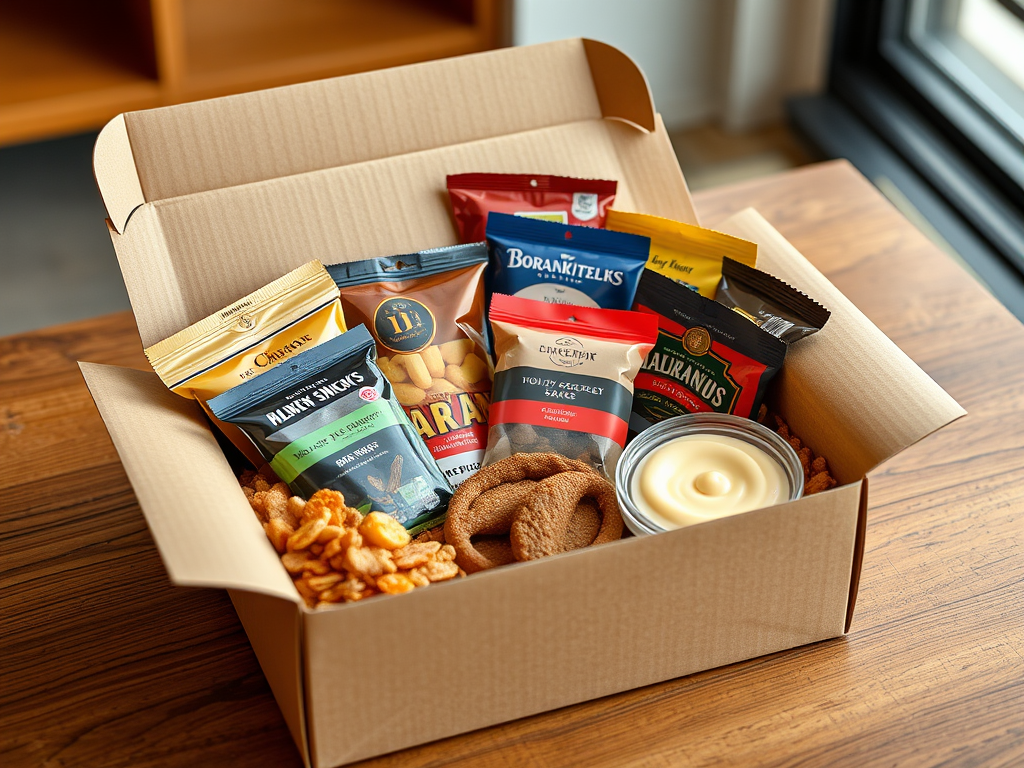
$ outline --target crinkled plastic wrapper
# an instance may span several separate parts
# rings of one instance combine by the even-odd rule
[[[447,176],[447,185],[459,234],[459,240],[463,243],[483,241],[489,213],[498,212],[566,224],[603,228],[608,210],[614,201],[618,182],[607,180],[582,179],[545,175],[482,173],[468,173]]]
[[[490,319],[495,337],[496,367],[486,465],[518,453],[554,452],[586,463],[612,479],[617,458],[626,442],[635,375],[657,336],[657,320],[652,316],[634,312],[548,304],[496,294],[492,298]]]
[[[311,261],[202,320],[145,350],[151,365],[169,389],[179,395],[197,400],[212,417],[206,401],[275,368],[278,364],[325,341],[332,340],[347,330],[336,286],[320,261]],[[246,436],[235,427],[213,418],[214,423],[255,466],[261,465],[263,460]]]

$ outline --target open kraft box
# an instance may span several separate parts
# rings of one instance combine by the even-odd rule
[[[344,763],[842,634],[850,627],[864,544],[868,470],[964,412],[754,211],[745,211],[719,227],[760,244],[759,266],[806,291],[834,312],[827,328],[793,348],[776,388],[775,405],[811,448],[827,457],[841,486],[817,496],[656,536],[636,538],[490,571],[408,593],[317,611],[306,609],[241,491],[197,404],[170,393],[153,373],[82,363],[82,368],[174,584],[227,588],[304,761],[320,768]],[[686,185],[642,74],[623,53],[594,41],[570,41],[506,50],[119,116],[97,138],[94,169],[109,215],[108,224],[144,344],[149,346],[313,258],[332,263],[415,251],[456,242],[445,189],[445,174],[475,171],[545,173],[619,180],[616,207],[697,223]]]

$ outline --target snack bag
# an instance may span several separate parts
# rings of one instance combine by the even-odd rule
[[[588,307],[627,310],[631,307],[637,284],[647,261],[651,241],[645,237],[494,213],[490,216],[486,234],[490,256],[489,291],[554,304],[569,304]]]
[[[658,320],[652,315],[625,311],[550,304],[494,294],[489,315],[494,334],[496,364],[486,465],[518,453],[555,453],[587,463],[611,479],[620,451],[625,444],[635,377],[644,358],[657,338]]]
[[[320,262],[313,260],[217,312],[146,349],[145,353],[155,371],[168,388],[181,396],[197,400],[212,417],[207,401],[239,384],[256,377],[297,354],[345,332],[346,326],[336,285]],[[262,457],[246,436],[235,427],[213,419],[215,424],[256,466],[262,465]]]
[[[483,173],[469,173],[447,176],[447,185],[459,234],[459,241],[465,243],[483,241],[489,213],[494,211],[568,224],[593,227],[604,227],[606,212],[614,201],[617,185],[615,181],[579,179],[545,175]]]
[[[715,299],[719,303],[731,308],[756,324],[763,330],[789,343],[796,341],[820,330],[830,317],[830,311],[800,291],[774,276],[727,258],[723,262],[723,272]]]
[[[217,418],[243,428],[279,477],[298,495],[307,499],[323,487],[341,492],[347,504],[365,513],[372,509],[392,515],[413,534],[441,523],[452,490],[394,396],[393,388],[376,364],[375,341],[363,325],[294,357],[289,363],[212,399],[208,404]]]
[[[682,414],[711,411],[749,418],[757,412],[769,382],[782,366],[787,350],[786,343],[766,332],[732,310],[648,269],[640,283],[634,308],[657,318],[658,330],[657,342],[645,360],[636,380],[629,431],[637,433],[666,418]]]
[[[714,298],[721,275],[723,258],[728,257],[752,267],[756,265],[757,247],[754,243],[708,229],[651,215],[610,210],[606,225],[609,230],[632,233],[650,238],[650,253],[647,268],[678,282],[708,298]]]
[[[364,323],[377,342],[379,367],[394,386],[395,394],[449,481],[456,487],[479,469],[486,445],[491,376],[484,336],[484,298],[483,277],[488,255],[483,242],[329,266],[328,271],[342,291],[342,305],[351,323]]]

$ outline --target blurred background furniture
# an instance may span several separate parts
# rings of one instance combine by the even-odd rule
[[[99,127],[118,113],[485,50],[497,46],[499,0],[119,0],[36,2],[0,0],[0,145]]]

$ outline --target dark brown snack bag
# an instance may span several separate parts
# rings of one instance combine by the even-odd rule
[[[456,487],[479,469],[486,445],[491,376],[485,340],[483,276],[487,261],[487,247],[479,243],[434,249],[410,254],[332,265],[326,267],[341,290],[341,302],[352,324],[364,323],[376,341],[379,367],[394,386],[395,394],[449,482]]]
[[[822,328],[830,317],[830,311],[800,291],[776,277],[729,258],[725,258],[715,300],[749,319],[765,331],[787,343],[791,343],[814,333]]]

